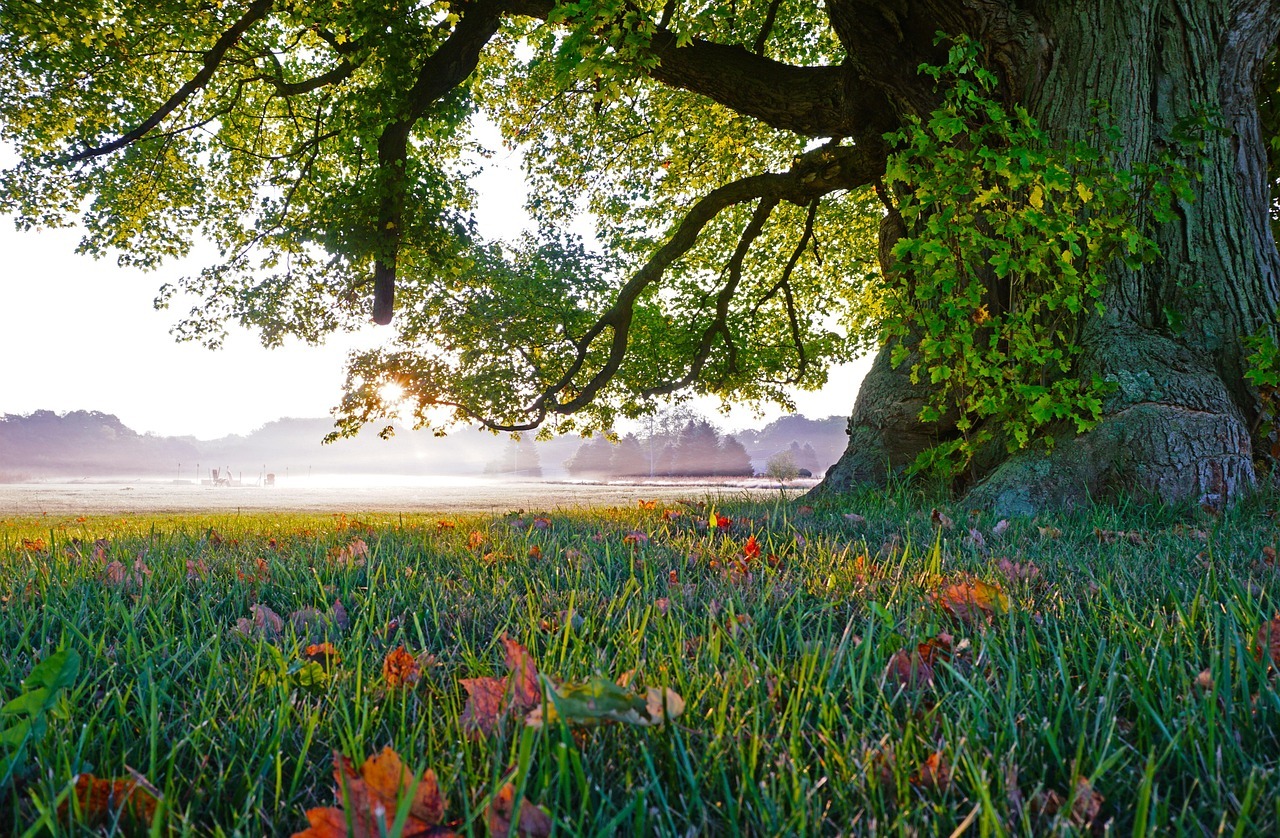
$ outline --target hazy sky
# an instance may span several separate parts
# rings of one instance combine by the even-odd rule
[[[175,342],[167,332],[189,301],[177,300],[173,311],[155,311],[151,305],[160,284],[200,268],[199,256],[150,273],[117,267],[114,262],[76,255],[77,230],[17,232],[9,217],[0,216],[0,370],[0,414],[89,409],[115,414],[134,430],[209,438],[250,431],[275,418],[325,416],[340,396],[345,355],[352,348],[376,344],[391,332],[371,326],[355,336],[339,336],[319,348],[295,343],[276,350],[263,349],[252,334],[235,328],[222,350],[210,351],[196,344]],[[482,232],[489,237],[515,237],[523,224],[523,188],[509,158],[500,157],[477,185],[482,197],[479,218]],[[870,359],[836,371],[823,392],[797,394],[800,412],[815,417],[847,413]],[[715,420],[732,429],[757,422],[745,409]],[[14,160],[0,148],[0,167]],[[765,416],[774,418],[782,412],[772,408]]]

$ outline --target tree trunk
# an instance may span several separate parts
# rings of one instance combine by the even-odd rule
[[[1077,375],[1084,380],[1096,372],[1115,386],[1099,426],[1080,436],[1058,436],[1052,451],[1037,443],[996,465],[969,494],[970,503],[1004,514],[1025,514],[1125,492],[1149,495],[1165,503],[1197,502],[1221,506],[1238,498],[1258,482],[1253,433],[1263,406],[1245,380],[1244,336],[1275,322],[1280,264],[1268,221],[1269,184],[1254,92],[1264,59],[1280,28],[1280,11],[1264,0],[1167,0],[1155,3],[1116,3],[1111,0],[1058,0],[1041,4],[1034,21],[1044,45],[1041,62],[1023,62],[1018,77],[1004,77],[1005,90],[1026,105],[1053,139],[1064,143],[1087,138],[1096,99],[1105,102],[1122,136],[1122,166],[1156,161],[1179,124],[1203,114],[1220,121],[1226,130],[1208,134],[1205,154],[1196,171],[1195,201],[1177,206],[1177,218],[1154,231],[1162,257],[1136,272],[1117,264],[1109,269],[1104,315],[1086,318]],[[885,347],[864,382],[850,424],[850,447],[817,491],[824,494],[879,480],[914,457],[912,449],[943,432],[917,420],[922,393],[889,364]],[[1002,55],[1000,45],[984,41],[991,55]],[[1018,43],[1037,42],[1022,31]]]

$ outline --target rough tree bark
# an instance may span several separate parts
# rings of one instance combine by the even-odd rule
[[[1051,137],[1066,142],[1085,138],[1095,100],[1106,102],[1122,135],[1123,164],[1155,160],[1178,122],[1202,113],[1220,119],[1226,131],[1209,136],[1192,203],[1178,206],[1178,219],[1157,229],[1161,259],[1135,272],[1117,264],[1109,273],[1104,315],[1086,320],[1080,377],[1097,372],[1116,385],[1098,428],[1079,436],[1062,435],[1051,453],[1040,446],[1016,453],[991,469],[970,493],[969,502],[1006,514],[1031,514],[1050,506],[1068,506],[1121,491],[1151,495],[1163,502],[1232,503],[1257,483],[1265,449],[1251,438],[1262,406],[1245,380],[1244,336],[1275,320],[1280,262],[1268,222],[1269,187],[1256,101],[1257,82],[1280,25],[1280,5],[1266,0],[1166,0],[1150,3],[1116,3],[1111,0],[1056,0],[1015,5],[992,0],[901,2],[870,16],[867,3],[831,0],[831,18],[869,84],[879,83],[902,113],[928,108],[928,95],[905,76],[876,75],[886,57],[876,53],[918,43],[925,30],[964,31],[981,41],[1001,72],[1004,94],[1028,107]],[[850,447],[817,491],[821,495],[883,480],[886,473],[902,469],[945,430],[916,418],[924,393],[890,365],[886,347],[864,382],[850,424]],[[864,49],[878,38],[882,48]],[[896,235],[890,224],[881,235]]]

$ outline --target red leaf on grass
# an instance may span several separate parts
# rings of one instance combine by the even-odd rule
[[[420,665],[418,658],[411,654],[401,645],[387,653],[383,662],[383,675],[388,687],[395,688],[402,686],[413,686],[418,682],[421,676]]]
[[[78,775],[73,791],[79,814],[85,824],[91,827],[105,826],[114,821],[118,813],[125,823],[132,822],[150,827],[158,804],[156,797],[146,790],[134,779],[122,780],[99,779],[91,773]],[[60,817],[65,818],[71,808],[65,800],[58,808]]]
[[[332,807],[313,808],[306,813],[310,825],[308,829],[294,834],[294,838],[344,838],[348,836],[363,838],[389,834],[402,801],[408,801],[408,814],[400,834],[406,838],[444,838],[455,834],[450,828],[440,826],[444,812],[444,802],[435,773],[429,768],[419,779],[413,776],[395,751],[388,747],[379,754],[365,759],[358,772],[350,759],[334,751],[334,777],[338,787],[336,797],[344,808]]]
[[[552,822],[549,816],[526,799],[522,799],[518,816],[514,816],[514,804],[515,790],[512,784],[507,783],[493,796],[486,813],[491,836],[505,836],[510,834],[512,826],[515,825],[515,834],[521,838],[544,838],[550,835],[552,830]]]

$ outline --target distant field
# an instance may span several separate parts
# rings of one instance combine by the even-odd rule
[[[638,499],[703,499],[711,495],[747,500],[778,497],[780,489],[762,480],[728,485],[694,481],[644,484],[591,484],[560,482],[506,482],[476,478],[410,478],[380,475],[340,475],[295,480],[272,487],[219,487],[137,480],[0,484],[0,516],[55,514],[136,514],[156,512],[317,511],[359,512],[373,510],[464,512],[503,512],[524,507],[549,509],[594,506],[634,505]],[[786,488],[785,495],[794,497],[816,481],[797,481]]]

